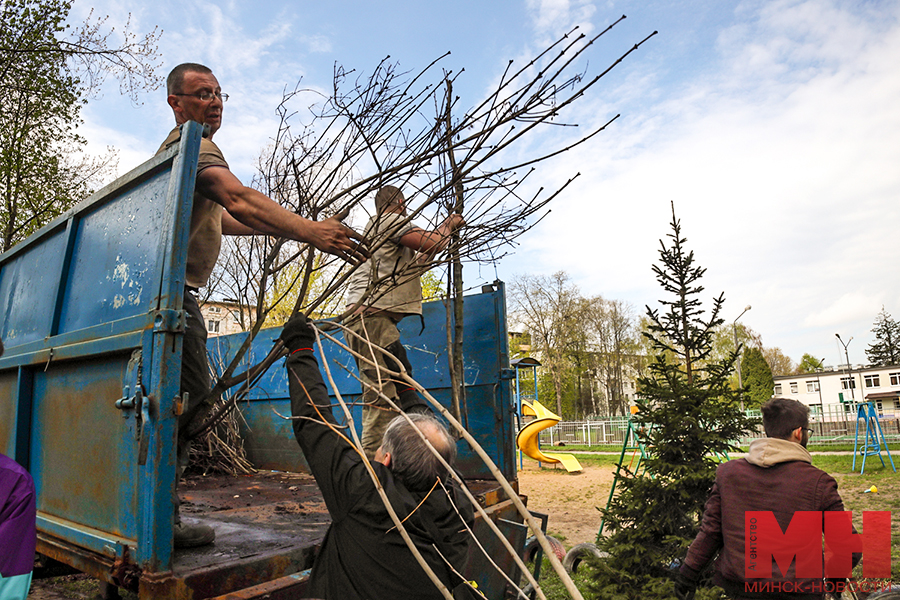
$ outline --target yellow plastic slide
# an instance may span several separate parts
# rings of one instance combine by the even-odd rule
[[[547,453],[541,451],[538,441],[540,432],[558,423],[562,419],[537,401],[528,402],[523,400],[522,405],[523,416],[532,416],[536,417],[518,432],[516,439],[517,447],[527,456],[537,461],[549,463],[561,463],[568,472],[577,472],[583,469],[573,454]]]

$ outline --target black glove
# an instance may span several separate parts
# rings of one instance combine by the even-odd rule
[[[683,564],[682,567],[675,575],[675,595],[678,600],[693,600],[696,592],[697,584],[700,573]]]
[[[313,330],[309,325],[307,317],[303,313],[299,313],[290,319],[284,328],[280,338],[291,353],[299,349],[312,349],[315,341],[315,335]]]
[[[696,583],[689,581],[680,574],[676,575],[675,588],[675,595],[678,600],[693,600],[696,592]]]
[[[399,404],[402,410],[407,413],[416,413],[430,415],[434,414],[430,408],[418,394],[414,388],[408,388],[399,392]],[[399,385],[397,382],[395,386]]]

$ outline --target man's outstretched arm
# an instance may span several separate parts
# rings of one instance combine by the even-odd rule
[[[374,488],[356,450],[348,439],[349,433],[346,428],[338,425],[333,415],[329,395],[313,351],[315,340],[314,334],[303,314],[297,314],[286,324],[281,339],[290,352],[286,364],[289,383],[293,431],[321,491],[327,507],[334,520],[341,519],[358,499],[359,490],[366,490],[366,494],[374,493]]]
[[[432,231],[427,231],[417,228],[403,235],[399,240],[402,245],[417,251],[429,257],[432,256],[446,247],[449,242],[451,234],[456,230],[465,225],[465,219],[460,215],[455,213],[448,216],[439,227]]]
[[[363,262],[369,255],[362,236],[341,222],[347,215],[348,210],[323,221],[311,221],[289,211],[257,190],[245,186],[225,167],[209,167],[199,173],[197,179],[197,190],[204,196],[220,204],[234,220],[223,217],[223,233],[234,235],[258,233],[292,239],[297,241],[310,243],[320,250],[337,256],[353,264]]]

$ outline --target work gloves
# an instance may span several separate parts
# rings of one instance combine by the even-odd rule
[[[675,595],[678,600],[693,600],[697,587],[700,573],[686,565],[682,565],[679,571],[675,573]]]
[[[408,388],[399,392],[399,405],[404,412],[412,414],[415,413],[430,415],[434,414],[432,410],[413,388]],[[395,386],[399,385],[397,382]]]
[[[284,328],[280,338],[291,353],[301,349],[312,349],[315,341],[315,335],[313,330],[309,325],[306,315],[299,313],[290,319]]]

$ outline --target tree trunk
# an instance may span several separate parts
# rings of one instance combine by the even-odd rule
[[[448,270],[449,281],[448,292],[453,308],[453,334],[448,347],[448,354],[450,365],[452,401],[455,414],[460,416],[460,420],[464,427],[468,427],[467,416],[463,349],[464,326],[463,321],[463,285],[462,266],[460,256],[460,235],[455,230],[451,235],[449,250],[451,264]],[[452,107],[452,81],[448,78],[445,122],[447,139],[447,151],[452,180],[454,199],[450,212],[462,215],[464,210],[464,189],[455,158],[453,148],[451,111]]]

